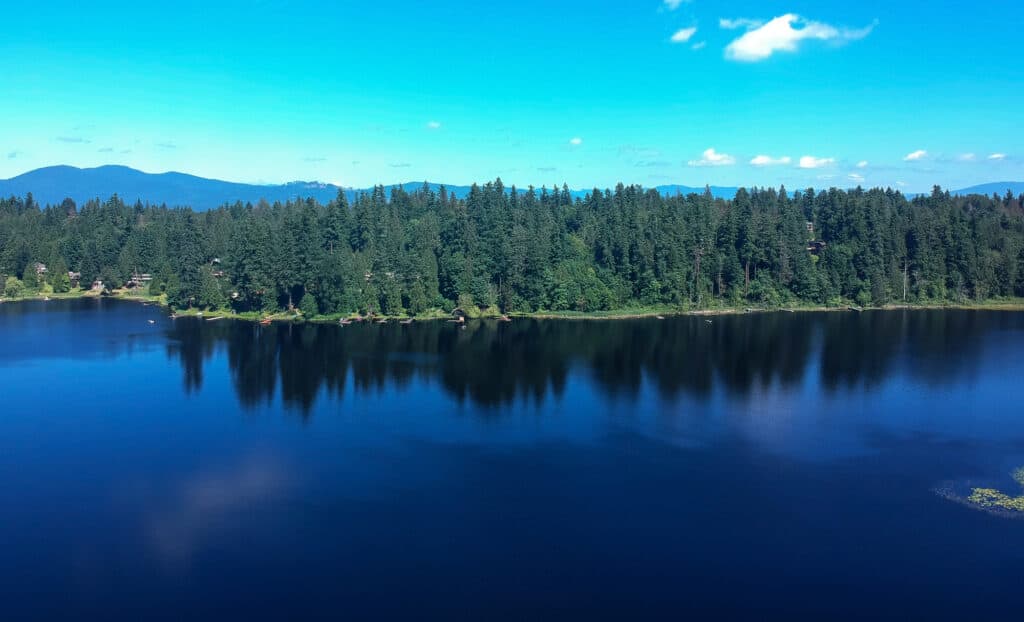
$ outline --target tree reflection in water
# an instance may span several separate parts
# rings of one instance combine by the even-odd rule
[[[649,381],[666,400],[684,394],[702,401],[718,389],[741,397],[774,384],[791,388],[812,375],[828,391],[876,386],[900,363],[912,377],[927,383],[941,383],[978,363],[985,338],[1002,330],[1022,330],[1024,315],[1015,313],[929,310],[852,313],[770,313],[706,318],[689,316],[664,320],[568,321],[520,319],[510,323],[472,321],[464,331],[446,322],[377,325],[277,324],[265,328],[248,322],[211,322],[181,318],[170,328],[168,354],[181,362],[186,390],[198,390],[203,384],[203,366],[218,349],[225,348],[235,389],[242,405],[250,408],[272,400],[278,388],[286,408],[309,412],[322,389],[340,398],[350,383],[357,394],[386,389],[401,390],[416,378],[438,383],[454,400],[485,408],[503,406],[517,399],[541,400],[562,395],[571,372],[584,372],[609,396],[635,398]]]

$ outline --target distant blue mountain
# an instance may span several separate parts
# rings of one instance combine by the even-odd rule
[[[311,197],[321,202],[327,202],[336,197],[340,187],[329,183],[299,181],[276,185],[263,185],[228,182],[174,172],[151,174],[124,166],[110,165],[93,168],[80,168],[62,165],[37,169],[0,182],[0,196],[24,196],[31,192],[39,204],[56,204],[69,197],[81,204],[96,197],[104,201],[115,193],[127,202],[140,201],[171,206],[189,206],[199,212],[237,201],[254,203],[262,199],[272,202]],[[431,190],[437,193],[443,185],[448,193],[463,199],[469,193],[471,186],[427,183]],[[671,185],[656,188],[663,194],[703,193],[703,188]],[[712,194],[717,197],[730,198],[735,195],[736,188],[711,187]],[[350,202],[361,193],[372,189],[343,188]],[[423,187],[424,182],[406,182],[398,185],[411,192]],[[572,190],[572,197],[583,197],[592,190]]]
[[[31,192],[35,200],[42,204],[56,204],[69,196],[80,204],[94,198],[106,199],[115,193],[127,202],[141,201],[172,206],[190,206],[197,210],[207,210],[235,200],[256,202],[263,197],[271,202],[299,197],[313,197],[321,201],[327,201],[336,197],[338,188],[329,184],[300,182],[278,185],[257,185],[219,181],[176,172],[149,174],[128,167],[111,165],[84,169],[68,166],[56,166],[37,169],[7,180],[0,181],[0,196],[23,196]]]
[[[996,194],[1003,197],[1009,189],[1015,196],[1024,193],[1024,182],[993,182],[974,186],[955,191],[954,194],[964,195],[973,194],[991,195]]]
[[[38,203],[55,205],[69,196],[79,204],[95,198],[106,199],[115,193],[127,202],[140,201],[171,206],[190,206],[199,212],[237,201],[254,203],[263,198],[269,202],[311,197],[323,203],[335,198],[340,188],[333,184],[300,181],[276,185],[262,185],[227,182],[174,172],[151,174],[123,166],[110,165],[83,169],[70,166],[56,166],[37,169],[0,182],[0,196],[24,196],[31,192]],[[960,190],[955,193],[1005,194],[1008,188],[1015,193],[1024,192],[1024,182],[999,182]],[[705,188],[676,185],[663,185],[655,188],[660,194],[672,196],[678,194],[703,193]],[[709,191],[717,198],[733,198],[738,188],[712,186]],[[461,198],[469,194],[470,186],[444,185],[449,193]],[[344,188],[350,202],[360,193],[371,189]],[[407,182],[400,185],[409,192],[421,188],[424,182]],[[592,190],[571,190],[572,197],[583,197]],[[429,183],[429,187],[436,192],[443,184]]]

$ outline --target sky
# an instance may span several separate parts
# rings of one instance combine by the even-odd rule
[[[544,0],[432,2],[413,0],[315,2],[266,0],[158,3],[11,0],[0,11],[0,179],[45,166],[123,164],[149,172],[177,171],[250,184],[314,179],[353,187],[426,180],[459,185],[501,177],[508,184],[604,188],[619,183],[691,185],[888,186],[912,191],[1023,179],[1024,49],[1020,41],[1024,2],[1009,0],[954,1],[698,0]]]

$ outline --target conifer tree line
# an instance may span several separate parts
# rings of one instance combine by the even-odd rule
[[[678,197],[625,185],[573,199],[567,188],[520,191],[496,181],[472,188],[464,199],[426,187],[414,192],[379,186],[350,203],[342,192],[326,206],[308,198],[281,203],[235,204],[204,212],[111,199],[40,206],[31,197],[0,199],[0,270],[7,296],[46,287],[67,292],[69,271],[81,273],[82,288],[97,280],[114,289],[138,273],[151,273],[150,293],[166,293],[171,306],[267,312],[299,306],[305,315],[369,312],[393,315],[482,308],[506,312],[589,311],[650,307],[780,306],[799,303],[879,305],[891,303],[961,302],[1024,296],[1024,196],[953,196],[936,187],[930,195],[910,199],[893,189],[805,191],[790,194],[784,189],[740,189],[732,200],[714,199],[709,192]]]

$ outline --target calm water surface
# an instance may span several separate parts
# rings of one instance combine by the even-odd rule
[[[512,323],[321,326],[258,326],[230,321],[170,320],[160,308],[108,301],[0,304],[0,619],[403,618],[673,618],[684,616],[1019,619],[1024,582],[1024,521],[988,514],[936,495],[943,482],[983,482],[1017,495],[1010,473],[1024,464],[1024,313],[941,311],[792,314],[604,322],[517,321]]]

